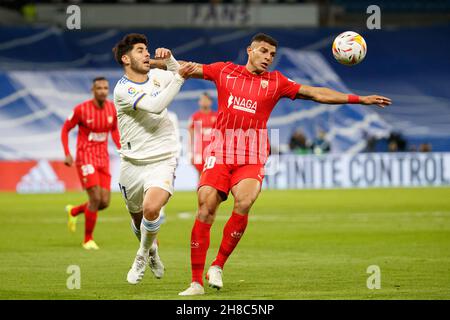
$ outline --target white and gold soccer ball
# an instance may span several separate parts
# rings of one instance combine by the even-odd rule
[[[346,65],[350,66],[355,65],[359,63],[365,58],[367,51],[367,46],[365,41],[363,37],[357,33],[352,31],[347,31],[338,35],[335,39],[332,46],[332,50],[334,58],[340,63]]]

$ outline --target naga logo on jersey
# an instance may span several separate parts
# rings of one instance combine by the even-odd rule
[[[108,136],[108,133],[104,132],[91,132],[88,136],[88,141],[101,142],[106,141]]]
[[[128,92],[130,95],[134,95],[136,93],[136,89],[134,87],[130,87],[128,88]]]
[[[261,86],[263,89],[267,88],[268,84],[269,84],[268,80],[261,80]]]
[[[231,93],[228,99],[228,106],[226,107],[230,108],[231,105],[233,105],[233,109],[239,110],[247,112],[254,114],[256,113],[257,105],[257,101],[252,101],[254,100],[233,96]]]
[[[155,79],[153,79],[153,82],[154,86],[158,87],[159,88],[161,86],[159,81]]]

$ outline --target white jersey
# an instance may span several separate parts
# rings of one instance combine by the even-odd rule
[[[139,163],[150,163],[167,159],[176,156],[178,150],[177,145],[178,137],[176,136],[174,127],[165,108],[166,104],[170,103],[175,95],[179,90],[184,80],[180,76],[169,71],[157,69],[151,69],[148,75],[148,80],[141,83],[137,83],[130,80],[124,76],[119,80],[114,89],[114,103],[116,107],[120,134],[121,149],[119,152],[123,159]],[[158,104],[162,107],[155,106],[159,111],[155,113],[144,110],[144,105],[140,108],[141,104]],[[164,94],[166,99],[164,103],[156,99],[165,88],[171,86],[164,92],[171,91],[168,95]]]
[[[168,113],[169,118],[174,126],[174,129],[177,140],[177,147],[176,158],[178,159],[180,158],[182,146],[181,145],[181,138],[180,134],[179,123],[178,118],[175,112],[169,110]]]

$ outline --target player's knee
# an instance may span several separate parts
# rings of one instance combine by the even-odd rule
[[[205,201],[203,202],[199,202],[198,211],[197,217],[202,221],[204,222],[213,220],[215,216],[217,208],[217,204]]]
[[[101,198],[100,194],[91,194],[89,200],[89,205],[90,207],[95,209],[98,210],[102,201],[101,202]]]
[[[160,206],[153,204],[146,204],[145,206],[144,204],[143,211],[144,217],[148,220],[156,220],[159,215],[161,208]]]
[[[254,202],[254,200],[248,197],[243,198],[235,199],[234,210],[235,212],[244,213],[248,213],[250,210]]]
[[[210,222],[214,221],[215,214],[218,207],[221,201],[220,194],[215,190],[205,188],[199,190],[198,197],[198,210],[197,217],[200,221],[205,222]]]
[[[99,206],[99,210],[101,210],[106,209],[109,205],[109,201],[110,203],[109,199],[102,199],[100,202]]]

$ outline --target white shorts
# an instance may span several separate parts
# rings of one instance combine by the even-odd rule
[[[175,172],[177,164],[177,161],[175,157],[165,160],[149,164],[135,164],[122,159],[120,165],[119,187],[126,204],[127,208],[130,213],[138,213],[143,211],[143,201],[145,192],[151,187],[157,187],[167,191],[172,195],[174,191]]]

